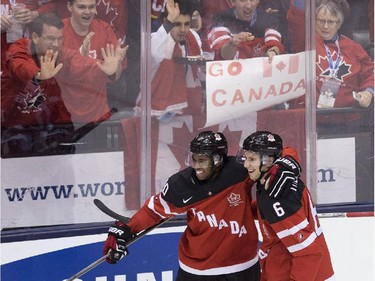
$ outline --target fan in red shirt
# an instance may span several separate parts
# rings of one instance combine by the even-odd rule
[[[106,51],[103,50],[104,61],[89,59],[74,51],[61,49],[63,39],[63,24],[60,18],[53,14],[45,13],[33,20],[33,28],[32,39],[22,38],[12,44],[8,52],[4,71],[1,77],[1,87],[2,144],[8,143],[10,151],[12,146],[23,151],[35,151],[35,147],[47,139],[44,137],[66,132],[59,127],[54,129],[55,124],[66,125],[68,133],[72,128],[71,117],[61,96],[62,84],[65,88],[88,84],[97,87],[108,81],[108,77],[114,74],[124,52],[120,47],[107,46]],[[37,150],[55,149],[55,146],[39,148]],[[43,125],[46,131],[39,131]]]
[[[95,18],[96,10],[96,0],[70,0],[68,3],[68,8],[71,13],[71,17],[63,19],[64,25],[63,31],[65,39],[61,49],[69,49],[79,51],[82,55],[95,59],[103,60],[101,53],[101,48],[107,44],[117,45],[122,40],[117,38],[110,25],[104,21]],[[101,121],[102,116],[109,111],[109,107],[107,97],[107,84],[103,83],[94,87],[88,84],[66,88],[62,85],[63,89],[62,94],[67,107],[71,114],[74,123],[83,123]],[[119,63],[116,74],[112,77],[113,81],[117,80],[120,76],[127,63],[124,56],[122,63]],[[107,119],[109,116],[105,116]]]

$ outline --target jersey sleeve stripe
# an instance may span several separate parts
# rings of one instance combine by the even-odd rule
[[[160,203],[162,206],[164,210],[165,214],[170,215],[177,215],[180,213],[173,212],[171,211],[169,206],[167,202],[160,196],[159,199],[160,199]]]
[[[314,233],[310,233],[312,234],[306,239],[302,242],[298,244],[296,244],[287,248],[290,253],[296,252],[302,250],[306,248],[314,242],[317,237],[318,236]]]
[[[166,217],[158,212],[157,210],[156,212],[155,203],[154,205],[155,196],[151,196],[151,197],[148,204],[148,208],[154,212],[156,214],[162,218],[165,219]]]
[[[277,233],[277,236],[281,239],[282,239],[288,236],[293,235],[299,231],[304,229],[305,227],[309,225],[309,224],[306,218],[302,222],[297,225],[293,226],[292,228],[281,231]]]

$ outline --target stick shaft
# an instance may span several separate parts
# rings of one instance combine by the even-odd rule
[[[94,204],[102,211],[106,214],[117,220],[127,223],[130,219],[130,218],[125,217],[118,214],[113,211],[107,207],[104,203],[97,199],[94,199]],[[106,260],[110,255],[109,251],[107,254],[92,263],[68,279],[64,280],[67,281],[72,281],[76,279],[94,268]],[[154,226],[152,226],[140,232],[131,240],[127,243],[127,246],[129,246],[135,242],[140,239],[148,233],[155,229],[166,222],[172,218],[168,218],[170,219],[164,219]]]
[[[110,253],[107,253],[107,254],[95,261],[77,273],[73,275],[73,276],[66,280],[64,281],[72,281],[76,279],[94,268],[103,262],[109,257]]]

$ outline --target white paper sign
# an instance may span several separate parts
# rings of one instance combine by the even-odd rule
[[[231,119],[240,117],[259,110],[270,107],[301,96],[305,94],[305,52],[296,54],[280,55],[274,57],[272,63],[268,63],[268,57],[262,58],[255,58],[240,60],[216,61],[207,63],[206,83],[207,115],[206,126],[214,125]]]
[[[355,140],[354,136],[349,138],[321,139],[317,140],[317,171],[318,175],[317,194],[317,204],[342,203],[356,202],[356,177]]]

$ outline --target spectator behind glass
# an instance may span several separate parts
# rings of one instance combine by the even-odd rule
[[[29,25],[33,19],[35,19],[40,13],[44,12],[44,7],[40,5],[41,1],[31,0],[17,0],[17,2],[15,0],[1,0],[1,18],[0,16],[1,24],[1,69],[3,69],[3,64],[5,61],[5,55],[11,43],[15,42],[17,40],[22,37],[29,37]],[[15,6],[16,2],[19,6],[17,7]]]
[[[214,1],[210,0],[200,0],[199,3],[199,12],[201,17],[202,23],[202,27],[199,32],[200,37],[202,41],[202,49],[205,51],[211,51],[210,45],[207,38],[210,31],[212,27],[212,19],[214,15],[218,13],[231,8],[232,6],[231,0],[218,0]]]
[[[96,18],[106,21],[109,25],[110,24],[117,37],[122,40],[122,43],[124,43],[126,38],[126,33],[128,20],[127,5],[127,0],[96,0]],[[67,1],[51,0],[43,5],[45,11],[53,12],[59,15],[62,19],[72,16],[67,7]]]
[[[118,47],[114,49],[113,45],[108,44],[103,52],[104,62],[83,57],[79,52],[61,49],[63,38],[63,23],[55,14],[45,13],[34,20],[33,25],[32,40],[25,38],[21,38],[11,45],[8,52],[4,72],[1,77],[2,152],[17,153],[20,147],[22,152],[33,152],[43,153],[47,151],[56,149],[61,141],[68,142],[72,141],[71,133],[72,129],[71,116],[67,110],[61,97],[61,92],[72,88],[83,87],[88,83],[94,88],[108,81],[108,77],[115,73],[119,62],[123,57],[125,51]],[[65,129],[54,127],[55,124],[63,125]]]
[[[63,33],[65,39],[62,48],[78,51],[84,56],[94,59],[104,60],[100,49],[107,44],[115,45],[121,42],[116,36],[109,24],[99,19],[95,19],[96,9],[96,4],[95,0],[68,0],[68,9],[71,13],[71,17],[63,19],[64,25]],[[110,116],[104,114],[109,111],[107,96],[107,84],[104,80],[103,83],[94,87],[88,84],[75,88],[63,91],[62,95],[67,107],[71,114],[74,123],[83,123],[100,121]],[[113,81],[117,80],[126,66],[126,60],[124,57],[118,65],[115,75],[112,78]],[[124,51],[128,48],[124,46]]]
[[[274,13],[267,13],[264,9],[258,8],[259,0],[231,0],[233,8],[226,10],[215,15],[213,19],[212,29],[208,36],[211,48],[215,53],[215,59],[234,59],[258,57],[268,55],[270,62],[274,56],[284,52],[284,47],[281,42],[281,35],[279,31],[279,16]]]
[[[151,32],[156,32],[163,23],[163,19],[165,15],[165,8],[167,1],[168,0],[151,0]],[[193,8],[193,12],[191,18],[190,28],[195,31],[198,32],[202,27],[202,21],[200,13],[200,8],[202,1],[200,0],[190,0],[192,3]]]
[[[316,3],[316,38],[316,92],[317,108],[324,108],[353,107],[359,106],[362,107],[367,107],[372,103],[374,92],[374,66],[371,59],[361,45],[347,37],[341,36],[338,32],[344,20],[344,15],[349,7],[346,1],[318,0]],[[291,104],[295,107],[304,107],[304,96]],[[293,16],[292,12],[289,16]],[[298,18],[303,20],[303,17]]]
[[[151,52],[152,56],[151,75],[152,82],[151,87],[152,98],[151,103],[151,114],[165,120],[172,117],[176,114],[187,113],[193,114],[197,117],[201,115],[202,97],[202,90],[199,77],[200,72],[197,65],[187,65],[183,62],[176,62],[176,60],[185,58],[189,56],[196,57],[201,55],[201,43],[198,34],[190,29],[190,24],[193,7],[192,3],[188,0],[180,0],[176,1],[170,0],[167,3],[167,12],[163,14],[163,25],[159,27],[158,31],[151,34]]]
[[[54,78],[63,66],[60,64],[55,65],[57,54],[61,47],[63,36],[63,22],[54,15],[45,14],[35,19],[33,26],[32,40],[24,38],[17,40],[9,49],[8,58],[4,64],[5,68],[1,78],[1,110],[2,144],[1,149],[2,157],[17,155],[27,152],[46,153],[56,152],[70,147],[66,146],[59,147],[58,143],[62,141],[72,133],[73,129],[70,116],[61,97],[60,87]],[[76,62],[82,64],[82,59]],[[76,61],[72,60],[74,66]]]

